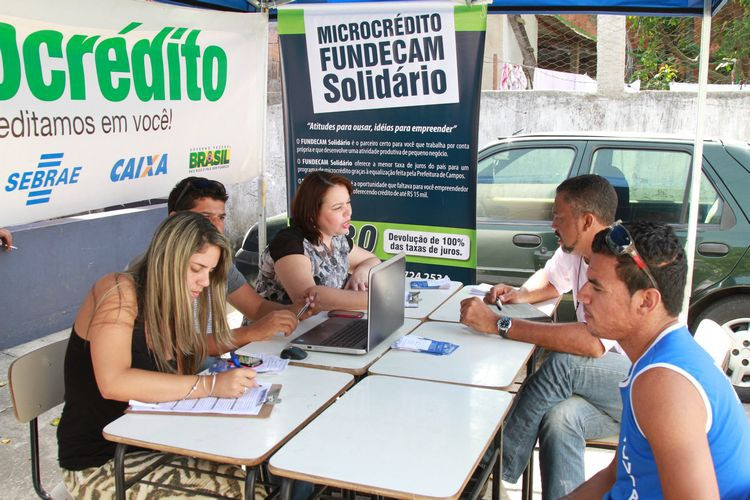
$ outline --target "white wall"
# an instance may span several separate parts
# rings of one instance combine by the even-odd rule
[[[480,112],[479,141],[480,147],[500,136],[508,136],[519,130],[523,133],[533,133],[567,131],[605,131],[683,135],[691,139],[695,135],[696,93],[662,92],[653,91],[611,96],[585,93],[486,91],[482,95]],[[712,93],[708,96],[705,128],[708,136],[750,142],[750,93]]]

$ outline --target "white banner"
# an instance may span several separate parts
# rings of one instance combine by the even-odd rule
[[[166,196],[179,180],[192,174],[207,177],[234,184],[260,174],[266,99],[267,15],[230,13],[172,6],[136,0],[2,0],[0,8],[0,226],[20,224],[123,203]]]
[[[322,113],[385,108],[459,103],[454,27],[454,4],[450,2],[399,2],[397,10],[391,2],[375,3],[304,5],[304,20],[313,106],[316,114]],[[293,4],[282,8],[293,9],[300,8]]]

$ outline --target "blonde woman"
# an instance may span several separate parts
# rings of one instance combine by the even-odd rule
[[[67,348],[65,363],[65,404],[58,429],[59,459],[67,489],[75,498],[114,497],[113,460],[115,445],[102,437],[102,428],[123,414],[129,399],[158,402],[210,396],[238,397],[249,387],[256,386],[255,372],[248,368],[238,368],[211,376],[200,376],[196,373],[206,355],[217,355],[233,347],[230,330],[226,322],[225,294],[227,270],[232,260],[228,242],[204,216],[189,211],[169,217],[158,228],[147,252],[128,273],[112,273],[97,281],[86,296],[75,320]],[[183,457],[175,464],[159,467],[147,477],[153,482],[208,489],[221,495],[241,496],[243,485],[242,472],[234,467]],[[159,453],[139,451],[126,456],[126,475],[134,474],[159,458]],[[155,498],[175,493],[138,483],[127,492],[130,498]],[[199,334],[195,328],[192,303],[198,301],[199,331],[205,332],[210,315],[213,335]],[[237,480],[216,476],[219,472],[236,476]],[[207,473],[189,471],[185,468],[199,468]]]

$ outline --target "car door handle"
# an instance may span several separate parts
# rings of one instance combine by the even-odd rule
[[[532,248],[536,247],[540,245],[542,241],[541,237],[531,234],[515,234],[512,239],[514,245],[521,247],[528,248]]]
[[[704,256],[715,257],[726,256],[729,252],[729,246],[725,244],[721,243],[702,243],[697,246],[698,253]]]

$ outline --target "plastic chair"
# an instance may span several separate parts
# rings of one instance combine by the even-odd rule
[[[39,452],[39,436],[37,422],[39,416],[63,402],[64,398],[64,360],[68,340],[64,339],[37,349],[18,358],[9,367],[8,378],[11,398],[16,419],[23,423],[28,422],[30,429],[31,470],[34,489],[39,497],[45,499],[64,499],[71,498],[61,481],[49,494],[43,487],[41,483]]]
[[[694,337],[695,341],[710,355],[716,365],[725,373],[726,371],[729,359],[729,353],[731,346],[731,339],[727,331],[721,325],[710,319],[703,319],[698,326],[695,332]]]

